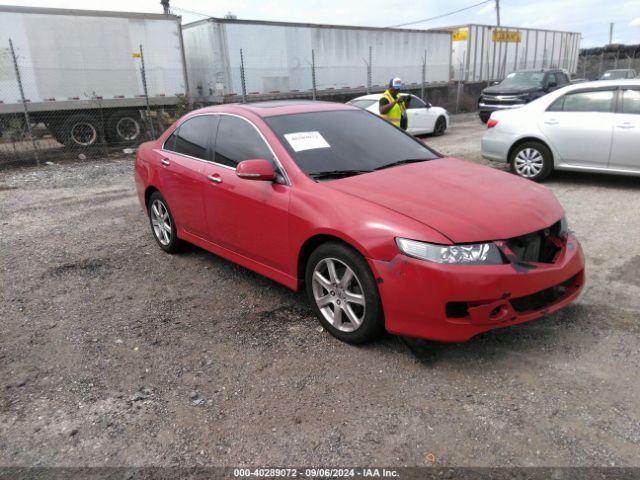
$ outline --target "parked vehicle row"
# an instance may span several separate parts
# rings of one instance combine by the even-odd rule
[[[311,305],[323,326],[336,337],[352,344],[373,340],[385,330],[394,334],[445,341],[464,341],[484,331],[529,321],[564,307],[578,297],[584,283],[584,259],[579,242],[569,231],[562,207],[545,187],[505,172],[439,155],[417,139],[378,116],[350,105],[305,101],[283,101],[210,107],[187,114],[155,141],[140,146],[135,161],[135,181],[141,205],[148,215],[152,233],[162,251],[177,253],[182,241],[190,242],[294,289],[305,289]]]
[[[640,80],[619,80],[582,83],[564,87],[520,108],[506,111],[494,112],[488,122],[488,129],[482,140],[481,148],[483,157],[491,160],[508,162],[515,173],[523,177],[538,181],[544,179],[554,170],[567,170],[612,173],[626,175],[640,175],[640,84]]]

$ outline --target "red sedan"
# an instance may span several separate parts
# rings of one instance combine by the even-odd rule
[[[305,288],[311,305],[323,326],[336,337],[350,343],[369,342],[385,330],[394,334],[446,341],[464,341],[484,331],[525,322],[555,311],[577,298],[584,284],[584,257],[577,239],[568,231],[562,207],[545,187],[498,170],[442,156],[377,116],[357,108],[340,104],[304,101],[283,101],[202,108],[183,117],[157,140],[140,146],[136,157],[135,176],[140,202],[149,216],[152,232],[160,248],[169,253],[177,252],[181,241],[189,242],[295,289]]]

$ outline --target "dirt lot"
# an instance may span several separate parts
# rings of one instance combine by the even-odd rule
[[[561,465],[640,466],[640,235],[640,179],[585,175],[557,175],[547,183],[567,210],[570,224],[582,241],[588,261],[588,285],[579,301],[557,314],[519,327],[484,334],[465,344],[447,345],[405,341],[392,335],[367,347],[349,347],[320,330],[302,296],[195,247],[178,256],[165,255],[155,244],[135,196],[131,157],[0,171],[0,465],[253,465],[454,465],[458,466]],[[477,162],[483,126],[472,116],[460,116],[445,137],[424,140],[442,152]]]

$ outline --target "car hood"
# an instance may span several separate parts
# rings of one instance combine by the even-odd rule
[[[454,243],[467,243],[512,238],[549,227],[563,216],[563,209],[550,191],[541,185],[505,172],[452,158],[442,158],[434,160],[400,166],[323,183],[328,187],[369,201],[414,219],[446,236]]]
[[[511,88],[498,85],[488,87],[482,90],[482,94],[497,95],[517,95],[535,92],[535,91],[539,91],[542,87],[511,87]]]

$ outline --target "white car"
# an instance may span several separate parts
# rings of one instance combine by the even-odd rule
[[[431,134],[443,135],[450,124],[449,113],[443,108],[433,106],[414,95],[410,95],[411,98],[407,104],[407,111],[408,121],[407,132],[413,135]],[[383,94],[372,94],[353,99],[346,103],[369,111],[379,115],[379,101],[383,96]]]
[[[607,173],[640,176],[640,80],[618,80],[581,83],[561,88],[517,109],[493,112],[488,122],[488,128],[481,141],[482,156],[490,160],[508,162],[513,172],[523,177],[538,181],[544,179],[554,170],[566,170]]]

